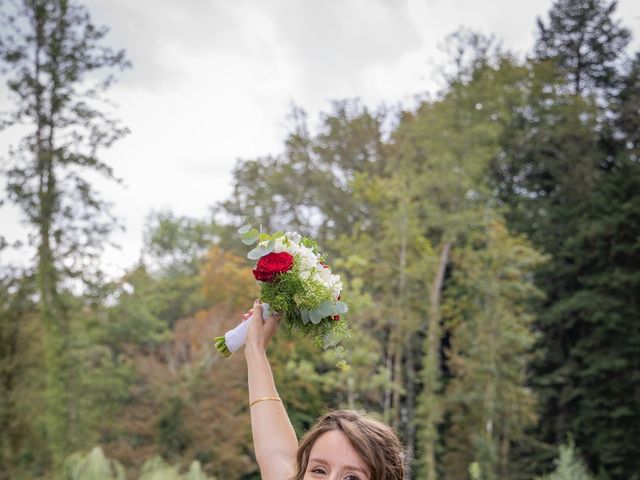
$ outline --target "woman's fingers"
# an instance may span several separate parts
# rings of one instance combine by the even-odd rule
[[[249,326],[248,337],[248,341],[258,344],[260,347],[265,349],[278,328],[282,318],[281,314],[272,315],[268,318],[265,319],[263,315],[263,306],[259,300],[255,300],[252,310],[249,310],[249,314],[253,314],[253,320]]]
[[[252,310],[254,313],[254,317],[257,318],[263,319],[263,307],[261,302],[257,299],[256,299],[253,306]]]

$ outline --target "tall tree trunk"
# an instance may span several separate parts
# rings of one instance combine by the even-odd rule
[[[445,242],[442,247],[439,266],[430,291],[430,312],[427,331],[424,373],[423,398],[426,407],[424,425],[424,455],[423,462],[425,469],[425,480],[436,480],[437,476],[435,452],[438,440],[437,428],[441,420],[441,408],[439,400],[441,376],[439,354],[441,338],[441,311],[440,307],[442,288],[447,265],[449,260],[449,253],[452,242]]]
[[[69,425],[67,407],[68,393],[65,387],[67,381],[66,346],[65,316],[58,290],[58,280],[51,243],[52,234],[51,229],[54,210],[56,184],[50,152],[41,152],[43,171],[41,176],[39,229],[40,241],[38,256],[37,281],[40,298],[39,306],[45,331],[45,339],[46,384],[45,384],[47,440],[52,457],[54,472],[60,472],[65,458],[68,453],[69,435]]]

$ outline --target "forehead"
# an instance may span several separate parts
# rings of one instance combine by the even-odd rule
[[[318,437],[311,449],[309,459],[318,459],[331,464],[334,469],[339,469],[347,466],[356,467],[368,473],[368,467],[361,457],[353,447],[344,433],[338,430],[334,430],[325,433]]]

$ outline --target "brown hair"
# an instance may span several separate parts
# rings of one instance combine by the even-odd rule
[[[338,410],[323,415],[307,433],[301,441],[297,453],[297,471],[292,480],[302,480],[307,467],[311,450],[317,439],[326,432],[337,430],[344,433],[369,470],[371,480],[403,480],[405,475],[404,458],[401,445],[393,430],[382,422],[366,417],[354,411],[346,410]]]

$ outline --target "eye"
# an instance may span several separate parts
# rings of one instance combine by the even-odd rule
[[[349,475],[344,479],[347,480],[360,480],[360,478],[358,476],[354,475]]]
[[[326,472],[324,468],[319,467],[315,467],[311,469],[312,474],[313,473],[322,474],[326,475]]]

